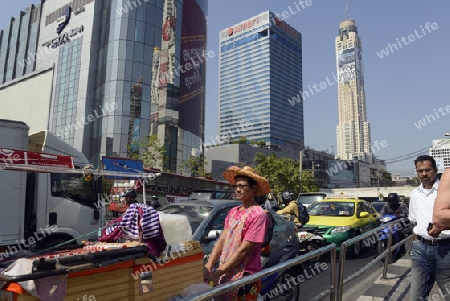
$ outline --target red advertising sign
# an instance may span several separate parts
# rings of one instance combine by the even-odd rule
[[[0,164],[2,165],[21,164],[25,164],[25,151],[20,150],[4,149],[0,149]]]
[[[281,27],[287,32],[293,36],[297,38],[298,36],[298,32],[294,29],[288,25],[282,20],[281,20],[277,17],[275,17],[276,25],[280,26]]]
[[[259,22],[257,18],[253,18],[253,19],[248,20],[241,23],[233,28],[229,28],[228,31],[228,35],[232,35],[233,33],[237,33],[243,31],[252,27]]]
[[[69,168],[74,168],[73,162],[71,156],[66,156],[43,153],[31,152],[21,150],[5,149],[0,149],[0,165],[17,165],[40,166],[50,167]]]
[[[27,164],[30,165],[45,166],[49,167],[70,168],[74,168],[72,157],[70,156],[51,155],[51,154],[31,152],[26,152],[27,156]]]

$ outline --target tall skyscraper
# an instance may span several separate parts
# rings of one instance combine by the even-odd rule
[[[339,33],[335,40],[336,46],[336,62],[339,81],[338,84],[338,99],[339,123],[337,126],[337,155],[339,159],[346,160],[352,160],[356,157],[360,160],[372,163],[370,126],[367,120],[366,106],[364,84],[364,74],[362,58],[362,44],[354,20],[347,20],[340,22]]]
[[[248,141],[264,141],[269,147],[301,150],[304,146],[303,105],[301,101],[292,105],[288,100],[302,92],[302,50],[301,33],[278,18],[271,12],[267,11],[220,31],[219,91],[219,131],[221,143],[246,137]]]
[[[4,100],[2,118],[21,120],[29,123],[32,131],[49,130],[80,150],[98,167],[102,156],[115,156],[126,157],[140,151],[135,141],[147,138],[149,134],[156,135],[164,146],[168,160],[165,167],[174,173],[184,161],[190,157],[191,150],[202,148],[204,136],[205,70],[207,0],[158,0],[154,1],[126,0],[36,0],[37,5],[31,5],[11,20],[8,27],[0,31],[0,99]]]

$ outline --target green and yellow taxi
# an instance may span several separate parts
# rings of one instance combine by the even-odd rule
[[[341,243],[365,232],[380,226],[380,214],[374,209],[370,203],[364,200],[353,198],[327,198],[314,203],[308,208],[310,219],[306,226],[311,226],[318,227],[318,230],[328,244],[333,243],[337,244],[337,250],[339,251]],[[354,256],[359,256],[362,245],[360,241],[347,249],[352,252]]]

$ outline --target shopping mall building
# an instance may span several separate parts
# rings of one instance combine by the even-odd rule
[[[201,149],[204,135],[205,73],[206,60],[215,54],[206,52],[206,28],[207,0],[42,0],[25,9],[10,21],[9,26],[0,31],[0,118],[22,120],[30,126],[30,133],[42,130],[53,132],[83,152],[93,164],[98,165],[102,156],[117,156],[126,157],[138,150],[134,142],[154,134],[164,143],[168,160],[166,168],[175,172],[182,161],[191,156],[192,150]]]

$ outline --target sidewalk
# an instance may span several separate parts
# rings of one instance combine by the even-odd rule
[[[389,264],[387,279],[382,279],[382,275],[376,279],[374,283],[358,298],[358,301],[386,301],[409,300],[410,281],[411,273],[411,258],[409,255],[405,255],[400,259],[395,262],[396,263]],[[435,284],[429,295],[429,300],[445,300],[439,287]]]

